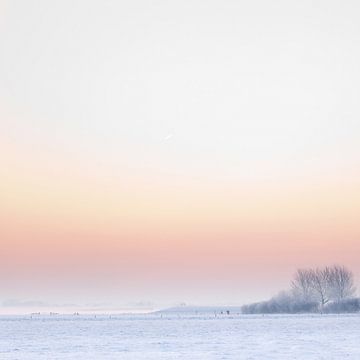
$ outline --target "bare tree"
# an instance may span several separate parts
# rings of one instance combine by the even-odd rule
[[[335,265],[331,267],[327,267],[320,269],[318,268],[308,271],[311,279],[311,287],[316,295],[318,301],[322,310],[329,301],[342,301],[354,295],[356,290],[352,272],[342,266]]]
[[[355,294],[356,290],[354,283],[354,278],[353,273],[344,266],[335,265],[330,268],[330,279],[331,295],[333,299],[338,302],[351,297]]]
[[[314,292],[312,284],[312,269],[298,269],[295,274],[293,279],[291,283],[291,287],[295,298],[301,301],[306,302],[312,301],[314,298]]]
[[[322,311],[325,305],[330,301],[331,297],[330,277],[331,271],[329,267],[326,267],[322,269],[317,268],[313,270],[310,270],[311,286],[318,301],[320,305],[320,310]]]
[[[335,265],[322,268],[297,269],[291,282],[291,292],[284,291],[267,301],[246,305],[241,308],[244,313],[280,313],[319,312],[356,312],[360,311],[360,298],[355,298],[356,289],[354,283],[354,277],[352,272],[343,266]]]

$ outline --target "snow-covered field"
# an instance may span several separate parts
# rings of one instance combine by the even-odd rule
[[[238,360],[247,359],[312,359],[320,360],[341,359],[356,360],[360,359],[360,315],[269,315],[263,316],[241,315],[220,315],[216,317],[212,314],[157,313],[157,314],[102,316],[97,315],[63,316],[4,316],[0,316],[0,360],[38,360],[73,359],[77,360],[104,359],[134,360],[139,359],[153,360],[174,359],[234,359]]]

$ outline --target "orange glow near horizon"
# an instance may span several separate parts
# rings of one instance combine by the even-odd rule
[[[2,253],[1,266],[2,282],[34,281],[35,288],[42,284],[47,288],[53,282],[72,287],[81,282],[86,288],[100,283],[114,291],[113,279],[117,279],[128,287],[144,286],[153,280],[160,288],[168,288],[170,283],[202,284],[207,287],[227,284],[228,288],[245,286],[249,282],[248,273],[260,284],[272,278],[274,288],[288,280],[296,267],[320,265],[324,263],[345,263],[358,273],[360,269],[355,255],[359,250],[360,230],[357,219],[360,205],[359,184],[352,179],[340,178],[336,181],[323,183],[321,178],[287,182],[260,183],[223,181],[211,182],[204,177],[202,185],[197,182],[171,183],[172,174],[156,180],[148,174],[111,179],[87,173],[83,174],[70,170],[62,176],[51,168],[13,161],[12,168],[8,168],[2,183],[1,224]]]

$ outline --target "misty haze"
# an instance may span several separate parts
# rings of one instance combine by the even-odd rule
[[[321,0],[205,0],[60,0],[0,0],[0,360],[128,359],[235,360],[243,359],[360,360],[359,332],[360,328],[360,120],[360,5],[357,1]]]

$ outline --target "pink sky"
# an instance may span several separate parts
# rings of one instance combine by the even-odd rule
[[[262,1],[248,3],[197,0],[151,6],[145,1],[132,2],[62,1],[50,8],[45,0],[36,4],[1,1],[0,28],[0,45],[3,51],[0,61],[0,303],[8,299],[40,300],[51,303],[85,303],[104,302],[119,304],[142,301],[171,305],[182,301],[198,304],[241,303],[266,298],[287,287],[295,268],[336,263],[347,265],[360,280],[360,267],[357,257],[360,245],[360,136],[358,99],[360,94],[359,46],[360,31],[354,9],[325,2],[314,8],[310,2],[278,5]]]
[[[203,174],[199,179],[185,179],[173,183],[175,176],[168,174],[156,178],[154,174],[132,174],[128,172],[124,178],[111,178],[112,168],[99,176],[97,169],[89,168],[87,174],[77,170],[72,158],[56,159],[57,165],[54,169],[45,157],[27,152],[21,153],[8,146],[6,150],[8,167],[2,169],[1,236],[2,241],[1,280],[6,297],[66,302],[105,301],[119,304],[142,299],[165,303],[175,303],[181,301],[204,303],[239,303],[268,296],[287,286],[293,272],[298,267],[337,263],[346,264],[359,275],[360,270],[357,259],[360,230],[358,219],[360,200],[358,177],[341,174],[332,177],[310,174],[300,180],[262,182],[221,179]]]

